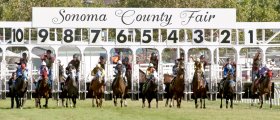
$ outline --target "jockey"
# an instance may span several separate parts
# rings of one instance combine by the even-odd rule
[[[105,75],[105,71],[101,66],[100,64],[97,64],[95,68],[91,71],[91,75],[94,76],[99,79],[104,80]]]
[[[39,69],[38,74],[40,75],[39,78],[38,83],[37,81],[36,87],[38,90],[41,80],[44,79],[48,79],[49,73],[48,66],[47,68],[46,63],[44,60],[41,64],[40,68]],[[51,88],[51,84],[49,84],[50,90]]]
[[[119,70],[123,71],[122,72],[122,76],[124,79],[126,86],[127,84],[127,80],[125,75],[126,71],[126,67],[123,65],[121,60],[120,59],[117,63],[117,64],[114,71],[117,76]],[[114,84],[114,82],[116,79],[116,77],[113,82]]]
[[[207,80],[206,80],[204,75],[205,69],[207,65],[210,65],[205,58],[205,57],[206,56],[202,55],[199,57],[200,61],[200,62],[202,66],[201,70],[202,68],[202,76],[205,82],[206,82],[206,87],[208,91],[209,89],[208,88],[208,84]]]
[[[175,60],[175,64],[172,68],[173,76],[177,77],[176,76],[178,71],[178,63],[179,63],[177,59]],[[174,79],[175,79],[175,78],[174,77]]]
[[[151,63],[149,63],[149,65],[146,71],[147,79],[150,80],[157,80],[158,78],[157,79],[157,74],[156,69],[155,69],[153,64]]]
[[[262,67],[259,72],[260,77],[261,78],[257,79],[256,84],[257,85],[263,81],[265,77],[267,72],[268,72],[269,68],[266,64],[263,64]]]
[[[125,66],[126,72],[126,74],[125,72],[126,77],[131,77],[132,71],[132,67],[130,63],[129,62],[129,58],[127,57],[126,56],[123,60],[123,65]],[[128,78],[126,79],[130,79],[132,78]],[[129,81],[128,80],[128,82],[129,82]]]
[[[225,80],[229,72],[231,75],[234,75],[234,69],[232,65],[231,64],[227,64],[227,65],[228,66],[224,67],[223,74],[223,80]]]
[[[17,78],[20,77],[26,81],[27,83],[28,72],[28,68],[27,70],[26,65],[27,64],[23,63],[20,65],[21,66],[17,68],[16,74]]]
[[[106,62],[105,58],[102,56],[100,56],[99,59],[99,63],[104,70],[105,70],[105,66]]]
[[[52,51],[51,50],[47,50],[46,53],[41,56],[41,60],[45,62],[46,63],[46,67],[47,67],[49,71],[48,74],[48,83],[51,87],[52,86],[53,70],[52,72],[53,66],[53,64],[55,60],[55,58],[56,57],[52,56]]]
[[[259,50],[255,55],[253,59],[252,74],[252,81],[254,82],[257,76],[257,78],[258,80],[260,76],[259,75],[259,68],[261,63],[261,59],[260,52]]]
[[[76,81],[78,84],[79,78],[79,74],[80,60],[79,61],[78,56],[76,53],[75,55],[74,53],[73,58],[68,64],[69,67],[70,64],[74,66],[76,70]]]
[[[155,71],[158,71],[158,67],[157,69],[158,65],[158,60],[157,55],[154,51],[151,55],[150,59],[150,63],[152,63],[153,64],[155,69],[157,70]]]

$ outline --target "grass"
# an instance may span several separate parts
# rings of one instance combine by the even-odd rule
[[[152,104],[152,108],[141,108],[141,101],[134,101],[128,100],[128,107],[114,107],[112,101],[105,101],[102,108],[96,108],[91,107],[91,100],[79,100],[76,108],[64,108],[60,106],[58,108],[56,105],[56,101],[50,100],[48,109],[43,109],[35,108],[34,100],[28,100],[25,105],[25,109],[10,109],[10,100],[9,98],[5,100],[0,100],[0,119],[3,120],[77,120],[75,119],[84,120],[94,120],[92,119],[101,120],[172,120],[236,120],[280,120],[280,106],[274,106],[270,110],[269,105],[265,104],[263,109],[259,109],[257,104],[252,107],[248,104],[234,103],[234,109],[226,109],[224,103],[224,108],[222,109],[219,108],[219,101],[210,101],[206,100],[206,109],[194,109],[194,101],[183,101],[181,109],[173,108],[168,108],[164,106],[164,101],[159,101],[159,108],[155,108],[155,101],[153,100]]]

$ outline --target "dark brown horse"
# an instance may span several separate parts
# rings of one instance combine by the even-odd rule
[[[21,108],[22,109],[24,105],[26,96],[27,88],[28,84],[21,76],[16,79],[16,83],[14,88],[15,92],[15,96],[17,107],[17,108]]]
[[[156,106],[158,109],[158,103],[157,90],[158,92],[157,87],[157,85],[154,79],[148,80],[146,77],[146,82],[143,86],[141,91],[143,96],[142,97],[142,108],[146,107],[145,106],[145,99],[147,99],[149,105],[148,106],[150,109],[151,107],[151,102],[153,98],[156,98]]]
[[[207,89],[206,88],[206,84],[203,78],[202,73],[203,75],[201,68],[202,67],[200,62],[196,62],[195,65],[196,69],[194,74],[192,83],[193,87],[192,86],[193,90],[193,93],[195,101],[195,108],[199,107],[198,106],[197,101],[198,96],[200,98],[200,102],[201,104],[200,108],[202,108],[202,98],[203,100],[203,108],[207,108],[205,106],[205,101]]]
[[[90,88],[93,92],[92,103],[92,107],[95,107],[94,101],[94,97],[96,99],[96,103],[97,107],[102,107],[102,99],[104,95],[104,90],[105,92],[104,87],[104,83],[103,78],[99,77],[96,77],[92,79],[91,83],[90,87],[91,86]],[[99,103],[98,101],[99,99]]]
[[[114,105],[117,106],[117,98],[120,97],[121,99],[120,104],[121,102],[121,108],[123,105],[123,101],[124,103],[125,108],[126,106],[126,98],[125,100],[126,91],[127,91],[124,79],[122,76],[122,72],[121,69],[119,69],[115,79],[116,79],[112,86],[113,92],[114,101]]]
[[[272,81],[271,83],[272,75],[272,70],[268,70],[264,79],[264,80],[259,83],[257,87],[256,84],[256,82],[258,82],[256,79],[254,83],[252,86],[253,86],[252,89],[253,93],[257,92],[258,90],[258,94],[260,102],[261,106],[260,104],[260,109],[262,108],[263,102],[263,96],[267,94],[269,98],[270,104],[270,108],[272,108],[272,101],[271,96],[272,90],[271,92]],[[252,104],[253,106],[253,103]]]
[[[175,77],[174,81],[172,85],[171,83],[170,92],[173,93],[173,101],[176,100],[177,100],[177,106],[178,108],[182,107],[179,105],[181,105],[181,101],[184,95],[185,86],[184,81],[185,71],[183,61],[180,61],[179,63],[178,72],[176,78]],[[172,100],[171,98],[170,106],[172,106]]]
[[[37,102],[36,106],[38,104],[41,109],[41,97],[45,97],[45,105],[42,106],[46,108],[48,107],[48,101],[50,92],[51,94],[50,88],[48,84],[48,78],[46,77],[42,77],[42,79],[40,83],[39,82],[39,86],[37,92]]]
[[[230,104],[230,108],[233,108],[233,100],[235,89],[235,85],[234,83],[230,83],[233,81],[230,81],[236,79],[233,77],[235,76],[229,73],[227,76],[227,78],[222,82],[224,83],[220,83],[219,94],[220,92],[221,97],[221,101],[220,108],[222,108],[222,99],[225,98],[226,100],[226,108],[228,108],[228,101],[229,99],[231,103]]]
[[[72,107],[72,104],[73,102],[73,107],[76,107],[76,99],[77,99],[79,94],[78,87],[78,83],[76,81],[76,69],[73,67],[72,67],[68,70],[70,70],[69,73],[69,75],[66,81],[64,89],[65,89],[66,95],[66,103],[68,106],[68,100],[70,103],[70,107]],[[72,99],[72,102],[71,101],[70,99]]]
[[[164,81],[165,87],[166,97],[165,95],[166,99],[166,102],[165,107],[167,107],[169,102],[169,99],[172,99],[173,95],[173,94],[170,90],[171,83],[174,78],[174,76],[173,75],[165,74],[164,75]],[[170,107],[172,107],[171,104]]]

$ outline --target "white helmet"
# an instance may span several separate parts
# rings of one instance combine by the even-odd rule
[[[199,62],[200,62],[200,58],[197,58],[196,61]]]
[[[230,64],[228,64],[227,67],[227,69],[232,69],[232,65]]]
[[[153,67],[155,66],[151,63],[150,62],[148,67]]]
[[[42,65],[46,65],[46,62],[44,61],[40,64]]]
[[[116,63],[118,64],[122,64],[122,61],[120,60]]]
[[[263,62],[262,67],[266,67],[268,66],[264,63]]]

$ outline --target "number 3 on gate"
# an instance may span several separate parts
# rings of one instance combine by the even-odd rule
[[[192,31],[193,39],[193,43],[198,44],[205,42],[204,41],[204,30],[202,29],[195,29]]]

